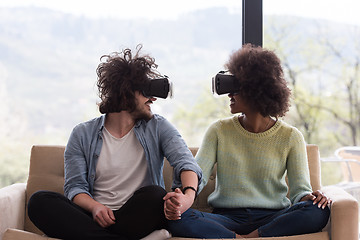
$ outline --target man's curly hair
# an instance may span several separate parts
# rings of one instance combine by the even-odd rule
[[[155,59],[147,55],[140,55],[140,50],[142,49],[142,45],[138,45],[136,48],[136,53],[133,57],[132,51],[128,48],[124,49],[121,53],[115,52],[109,55],[105,55],[100,58],[101,63],[98,66],[96,71],[98,76],[97,85],[101,101],[99,104],[99,111],[102,113],[120,112],[125,110],[131,112],[136,109],[135,91],[140,91],[143,84],[150,79],[161,75],[156,70],[157,66],[155,63]]]
[[[290,99],[291,91],[288,87],[282,69],[280,60],[273,51],[249,44],[245,44],[242,48],[232,54],[225,66],[236,78],[239,81],[240,85],[239,95],[250,107],[259,112],[263,116],[283,117],[289,109],[290,105]]]

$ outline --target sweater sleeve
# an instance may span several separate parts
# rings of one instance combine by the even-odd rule
[[[218,138],[216,130],[216,124],[212,124],[208,129],[204,137],[200,148],[195,158],[203,172],[203,177],[200,183],[199,190],[199,192],[205,187],[212,172],[215,164],[217,161],[217,156]]]
[[[289,182],[290,194],[290,199],[293,204],[299,202],[301,198],[308,194],[312,192],[312,189],[310,184],[310,180],[308,162],[306,151],[306,146],[305,141],[302,135],[298,130],[294,128],[290,140],[290,147],[287,159],[287,173]]]

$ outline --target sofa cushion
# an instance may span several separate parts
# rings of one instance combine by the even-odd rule
[[[57,240],[59,239],[52,238],[20,230],[16,229],[7,229],[4,235],[3,240]],[[327,232],[317,232],[319,233],[307,234],[300,235],[294,236],[281,237],[259,238],[253,238],[253,240],[261,240],[259,239],[268,240],[315,240],[313,239],[320,240],[329,240],[329,237]],[[181,238],[176,237],[172,238],[169,239],[173,240],[191,240],[194,238]]]
[[[4,235],[2,240],[57,240],[59,239],[51,238],[47,237],[33,233],[20,230],[16,229],[13,229],[9,228],[10,229],[7,229]]]

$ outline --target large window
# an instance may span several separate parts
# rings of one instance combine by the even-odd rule
[[[221,117],[229,116],[229,100],[226,96],[215,98],[210,94],[210,80],[223,66],[232,51],[241,47],[243,39],[242,30],[250,37],[259,25],[248,23],[244,31],[242,27],[242,1],[235,0],[171,1],[162,0],[150,1],[84,1],[6,0],[0,2],[0,98],[2,102],[0,120],[0,186],[25,180],[30,146],[36,144],[66,144],[70,131],[76,124],[100,115],[97,110],[96,68],[102,55],[128,47],[134,49],[138,43],[143,43],[143,51],[155,57],[161,73],[169,76],[175,87],[174,99],[158,100],[153,106],[153,111],[165,116],[176,126],[190,146],[199,146],[204,133],[211,122]],[[358,0],[332,1],[328,0],[302,1],[295,5],[293,1],[281,0],[243,0],[250,6],[255,2],[262,2],[262,28],[259,40],[263,46],[275,50],[283,62],[284,71],[293,91],[293,105],[285,120],[299,128],[305,136],[307,142],[319,145],[322,156],[331,155],[336,148],[345,145],[360,145],[360,112],[359,48],[360,21],[357,16]],[[250,17],[259,16],[255,8],[243,15]]]
[[[96,104],[98,100],[95,84],[96,78],[95,71],[101,56],[128,47],[134,49],[138,43],[143,44],[143,52],[154,56],[162,74],[169,76],[175,87],[174,99],[159,100],[152,107],[154,112],[163,115],[176,125],[190,146],[198,146],[207,125],[219,115],[209,117],[208,111],[210,107],[216,112],[220,108],[206,105],[213,105],[214,100],[210,93],[211,77],[221,70],[231,51],[240,47],[242,39],[241,32],[241,1],[234,0],[206,1],[133,1],[44,1],[38,0],[30,1],[10,0],[0,2],[0,98],[2,102],[0,124],[0,186],[25,180],[31,146],[35,144],[65,144],[72,129],[77,123],[88,120],[99,115]],[[223,113],[229,115],[228,111]]]

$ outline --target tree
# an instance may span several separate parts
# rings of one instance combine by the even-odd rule
[[[314,79],[310,85],[308,79],[313,79],[319,72],[321,68],[320,63],[321,54],[318,50],[314,39],[305,32],[298,30],[303,28],[304,21],[301,21],[297,18],[270,18],[266,20],[264,39],[265,47],[274,50],[281,60],[285,76],[292,91],[292,108],[286,119],[301,130],[307,142],[319,144],[318,132],[321,125],[321,121],[322,117],[319,109],[313,108],[303,102],[309,101],[319,103],[322,100],[316,95],[317,89]]]
[[[309,143],[315,143],[328,153],[343,145],[359,145],[360,123],[360,85],[359,81],[360,45],[357,40],[360,35],[358,27],[338,25],[332,23],[324,24],[319,24],[314,20],[304,20],[293,18],[270,18],[265,27],[265,42],[267,47],[276,51],[282,62],[285,75],[292,89],[293,97],[293,107],[290,114],[292,123],[300,129]]]
[[[329,94],[325,104],[321,105],[309,104],[311,106],[327,112],[334,117],[336,121],[345,126],[350,134],[342,134],[336,135],[337,141],[343,145],[350,145],[357,146],[360,142],[360,58],[360,43],[357,41],[360,36],[360,28],[356,26],[349,26],[344,34],[350,34],[351,42],[345,40],[343,34],[338,34],[334,35],[327,31],[327,34],[321,31],[321,36],[323,36],[320,41],[321,45],[325,48],[328,55],[328,61],[335,63],[332,68],[327,69],[323,71],[333,76],[336,80],[332,90],[332,94]]]

